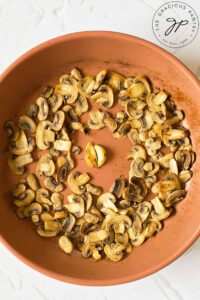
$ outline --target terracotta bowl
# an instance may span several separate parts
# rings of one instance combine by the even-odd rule
[[[186,67],[169,53],[147,41],[132,36],[109,32],[83,32],[63,36],[49,41],[33,49],[14,62],[3,74],[0,79],[0,97],[1,101],[0,118],[0,149],[1,153],[0,160],[1,207],[0,212],[0,234],[1,240],[11,252],[28,265],[42,273],[57,279],[68,282],[85,285],[112,285],[132,281],[146,276],[161,269],[179,257],[197,238],[200,232],[200,146],[200,86],[198,81]],[[164,222],[164,229],[155,237],[150,239],[142,246],[134,249],[131,255],[117,264],[106,260],[94,263],[92,259],[83,259],[78,251],[69,256],[65,255],[58,248],[57,238],[47,239],[37,236],[29,222],[19,220],[15,214],[8,191],[15,180],[7,170],[5,155],[6,139],[2,126],[5,120],[13,118],[24,111],[28,102],[33,101],[33,97],[37,96],[42,85],[49,81],[55,80],[61,73],[69,71],[73,66],[78,66],[87,74],[94,74],[102,68],[106,68],[116,70],[125,75],[144,74],[148,76],[155,85],[165,89],[171,94],[178,107],[185,111],[187,123],[190,130],[194,148],[197,158],[193,168],[194,175],[188,187],[187,197],[177,205],[177,213]],[[88,139],[102,144],[108,149],[109,161],[104,167],[92,174],[94,183],[103,186],[106,190],[115,178],[122,174],[127,175],[129,165],[124,158],[131,145],[127,142],[114,141],[109,134],[102,130],[96,134],[92,134]],[[89,171],[83,161],[80,155],[77,169]],[[77,136],[77,140],[83,146],[87,143],[86,138]]]

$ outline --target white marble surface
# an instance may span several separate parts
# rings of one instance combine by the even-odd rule
[[[37,0],[0,0],[0,73],[20,55],[34,46],[53,37],[71,32],[89,30],[112,30],[137,35],[160,45],[153,34],[151,24],[153,15],[156,9],[166,1],[158,0]],[[112,287],[81,287],[56,281],[38,273],[17,260],[4,246],[0,244],[0,300],[30,300],[35,299],[40,300],[80,299],[115,300],[134,298],[138,300],[152,299],[157,300],[200,300],[200,240],[198,240],[186,254],[170,265],[156,274],[136,282]],[[190,45],[180,49],[166,49],[174,54],[188,66],[194,73],[200,77],[200,33]],[[192,6],[200,18],[200,0],[183,0],[188,4]]]

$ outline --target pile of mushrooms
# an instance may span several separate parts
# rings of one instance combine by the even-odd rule
[[[164,219],[168,218],[175,210],[175,204],[186,196],[185,184],[192,178],[191,168],[195,160],[195,153],[193,152],[188,130],[181,123],[184,117],[183,112],[177,109],[172,99],[165,91],[158,89],[152,89],[148,80],[144,76],[126,77],[112,71],[102,70],[95,76],[85,76],[75,67],[69,74],[63,74],[55,86],[47,86],[33,104],[29,106],[26,112],[15,121],[7,121],[4,126],[8,137],[8,166],[11,172],[16,175],[26,174],[16,184],[12,190],[16,212],[19,218],[29,218],[35,226],[37,232],[40,236],[48,238],[58,236],[60,249],[69,255],[75,246],[81,253],[84,258],[92,257],[96,262],[105,256],[113,261],[119,261],[136,247],[143,244],[145,240],[153,236],[162,229]],[[123,175],[113,181],[109,191],[103,192],[102,188],[91,183],[90,175],[73,170],[75,166],[74,155],[78,155],[81,150],[73,141],[73,133],[78,130],[85,134],[89,134],[90,130],[100,130],[106,127],[111,133],[114,139],[129,139],[132,145],[126,159],[131,160],[128,180]],[[85,157],[86,167],[99,168],[106,162],[106,150],[100,145],[95,145],[88,143],[85,150]],[[108,110],[117,102],[123,108],[113,116]],[[89,112],[90,104],[94,102],[99,103],[100,109]],[[88,112],[90,117],[87,124],[82,123],[81,116]],[[67,185],[71,191],[65,200],[63,193]],[[36,166],[30,173],[29,166],[36,162]],[[147,201],[148,194],[153,194],[152,200]]]

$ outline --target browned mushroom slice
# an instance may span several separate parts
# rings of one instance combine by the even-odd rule
[[[54,145],[54,149],[56,150],[63,151],[69,151],[71,148],[72,142],[70,141],[62,140],[58,139],[60,140],[56,140],[53,145]]]
[[[106,115],[103,120],[104,125],[112,132],[116,131],[117,129],[117,124],[115,120],[108,115]]]
[[[104,113],[99,110],[95,110],[97,111],[93,111],[89,112],[90,118],[90,120],[88,122],[88,126],[89,128],[94,130],[98,130],[104,127],[105,126],[103,122],[104,117]]]
[[[20,116],[18,120],[19,127],[24,130],[28,132],[29,133],[34,133],[36,129],[36,125],[33,119],[27,115],[23,114],[25,115]]]
[[[80,81],[78,85],[78,89],[80,93],[81,94],[87,97],[91,94],[94,88],[95,84],[95,80],[93,76],[87,76],[85,77]]]
[[[14,141],[10,143],[9,148],[9,152],[15,155],[21,155],[32,152],[34,148],[35,145],[34,140],[33,138],[28,138],[23,130],[20,130],[18,138]]]
[[[114,181],[114,182],[109,191],[110,193],[114,194],[117,198],[121,198],[122,195],[125,188],[126,186],[127,188],[128,183],[126,179],[122,176],[120,177]]]
[[[182,170],[179,174],[179,176],[180,182],[184,184],[190,180],[193,174],[191,170]]]
[[[42,236],[43,237],[55,237],[58,233],[58,231],[50,231],[44,230],[40,228],[38,228],[37,231],[38,235]]]
[[[36,171],[39,176],[52,176],[55,172],[55,165],[53,161],[52,156],[50,154],[46,153],[47,154],[42,155],[39,160],[37,166]]]
[[[39,216],[42,212],[42,207],[39,203],[35,203],[35,202],[30,204],[25,207],[23,213],[25,217],[31,217],[32,221],[35,222],[35,221],[38,222],[39,220]]]
[[[75,194],[79,195],[85,192],[85,188],[84,186],[90,179],[89,175],[87,173],[83,173],[81,174],[77,172],[70,172],[70,175],[69,173],[67,181],[70,188]]]
[[[125,79],[122,75],[116,72],[111,71],[110,73],[109,71],[107,78],[108,76],[108,79],[107,84],[112,88],[114,92],[124,89],[124,85]]]
[[[43,121],[42,121],[38,123],[36,130],[36,143],[37,147],[41,150],[45,150],[49,148],[50,144],[49,142],[45,141],[44,132],[51,127],[51,122],[47,120]]]
[[[91,194],[89,192],[85,192],[81,195],[84,200],[85,204],[85,210],[88,211],[91,207],[93,203],[93,199]]]
[[[28,188],[25,192],[19,195],[17,200],[14,201],[14,204],[19,207],[25,206],[28,205],[34,201],[35,197],[35,192],[33,190],[29,189]]]
[[[53,206],[54,211],[60,210],[62,208],[63,202],[63,195],[57,192],[53,192],[51,196],[51,199]]]
[[[53,86],[47,85],[43,90],[41,93],[41,97],[48,98],[51,96],[54,90]]]
[[[130,117],[128,118],[135,119],[140,119],[143,115],[143,110],[144,108],[147,104],[143,101],[140,100],[136,101],[131,100],[127,102],[125,106],[125,110],[126,114]]]
[[[153,104],[156,105],[160,105],[164,102],[165,102],[168,96],[166,92],[165,94],[165,92],[161,90],[161,91],[158,92],[153,99]]]
[[[137,159],[139,158],[144,160],[145,161],[147,157],[146,150],[143,146],[139,145],[134,145],[131,149],[131,150],[128,154],[127,159]]]
[[[133,160],[130,167],[129,176],[131,179],[134,175],[134,177],[143,178],[144,178],[145,174],[145,172],[143,168],[144,164],[144,160],[140,158],[136,158],[138,159]]]
[[[31,118],[35,120],[37,118],[38,112],[38,106],[35,104],[31,104],[26,111],[26,114]]]
[[[66,236],[61,236],[59,239],[59,246],[61,250],[67,254],[70,254],[73,250],[73,245],[69,238]]]
[[[38,114],[37,116],[40,121],[42,121],[46,119],[47,119],[49,111],[48,103],[46,99],[42,97],[40,97],[36,100],[36,104],[37,104],[39,109]]]
[[[12,190],[12,194],[14,197],[18,197],[19,196],[23,193],[24,193],[26,189],[26,185],[27,184],[23,183],[20,182],[16,184]]]
[[[113,133],[113,138],[118,139],[124,139],[126,138],[128,133],[130,132],[131,128],[131,124],[127,122],[125,123],[124,123],[119,127],[117,131]]]
[[[134,83],[142,83],[145,89],[145,92],[146,96],[150,95],[151,91],[151,88],[147,78],[144,76],[136,76],[134,79]]]
[[[36,192],[36,201],[39,203],[43,205],[45,204],[51,206],[52,204],[51,200],[48,198],[50,197],[49,190],[45,188],[39,188]]]
[[[84,215],[84,219],[85,219],[87,223],[95,224],[99,222],[99,217],[96,215],[89,212],[86,212]]]
[[[15,122],[10,121],[6,121],[4,125],[4,129],[6,130],[7,134],[8,137],[10,141],[16,141],[18,139],[20,132],[19,128],[18,128],[17,124],[13,123]]]
[[[71,202],[64,205],[66,209],[67,209],[69,213],[73,214],[75,217],[80,218],[84,215],[85,209],[84,201],[82,197],[78,196],[79,197],[74,197],[74,202]]]
[[[107,70],[106,69],[102,69],[101,72],[100,70],[96,76],[95,81],[94,90],[96,90],[102,85],[107,73]]]
[[[162,224],[161,222],[156,220],[151,219],[149,220],[148,221],[146,225],[145,232],[145,236],[148,238],[153,236],[157,233],[162,230]]]
[[[152,199],[151,202],[153,205],[154,209],[151,213],[152,220],[153,219],[154,219],[158,221],[165,219],[170,215],[170,210],[166,209],[165,207],[159,198],[160,197],[156,197]]]
[[[152,138],[150,138],[145,141],[145,146],[147,150],[148,155],[151,155],[149,156],[155,155],[160,148],[161,148],[161,142],[160,140],[156,140],[156,141]]]
[[[134,83],[134,84],[130,86],[127,90],[131,97],[131,98],[135,99],[141,97],[145,92],[145,88],[143,84],[141,83]]]
[[[175,158],[179,166],[185,170],[187,170],[191,167],[192,163],[192,157],[191,153],[193,152],[186,150],[177,150],[175,154]]]
[[[91,194],[99,196],[102,192],[102,188],[98,186],[94,185],[90,183],[87,183],[86,186],[87,192],[91,193]]]
[[[40,187],[38,180],[35,174],[31,173],[28,175],[27,175],[26,179],[27,183],[31,189],[35,191],[39,189]]]
[[[50,177],[46,177],[44,180],[44,186],[52,192],[60,192],[64,190],[64,186],[63,183],[57,182],[55,178],[52,176],[48,176]]]
[[[117,212],[118,210],[114,203],[116,202],[116,198],[114,194],[107,192],[102,194],[98,197],[98,198],[96,202],[96,206],[101,210],[103,208],[107,208],[112,209],[112,210]]]
[[[163,140],[167,142],[167,141],[171,140],[172,141],[185,138],[187,133],[186,132],[186,131],[179,129],[169,129],[168,131],[164,132],[163,136]]]
[[[111,243],[113,244],[109,244],[105,245],[104,250],[105,253],[108,259],[109,258],[111,260],[116,262],[122,259],[123,257],[123,252],[125,248],[126,247],[121,244],[117,243]]]
[[[68,104],[71,104],[75,102],[78,96],[78,90],[77,81],[72,77],[68,75],[65,75],[61,77],[60,80],[61,83],[56,85],[55,88],[55,92],[56,94],[60,94],[63,96],[65,96],[65,100],[66,98]]]
[[[82,80],[82,76],[83,77],[80,70],[77,68],[73,68],[70,73],[70,75],[78,81]]]
[[[110,220],[108,220],[106,227],[106,229],[110,231],[113,228],[116,234],[117,233],[124,233],[126,229],[130,228],[132,224],[132,222],[131,218],[126,215],[113,215]]]
[[[44,222],[50,220],[54,220],[54,218],[50,213],[46,212],[42,212],[40,216],[40,219]]]
[[[139,134],[137,129],[132,128],[129,132],[127,136],[133,145],[136,145],[141,143],[141,141],[139,139]]]
[[[165,206],[168,207],[173,205],[180,201],[184,198],[185,198],[186,194],[186,191],[184,190],[177,190],[175,191],[171,193],[170,193],[165,202]]]
[[[80,116],[86,112],[88,111],[89,107],[87,99],[84,95],[79,95],[76,101],[76,104],[75,111],[78,116]]]
[[[64,97],[60,94],[53,94],[52,96],[48,98],[48,102],[50,106],[52,114],[53,113],[54,113],[59,110],[59,109],[62,105],[64,100]]]
[[[112,88],[105,84],[103,85],[101,85],[98,90],[95,94],[91,96],[91,100],[97,101],[96,102],[101,104],[103,107],[107,108],[111,108],[113,106],[114,102],[114,97]]]
[[[59,131],[63,126],[65,119],[65,115],[63,111],[59,110],[56,113],[55,111],[54,117],[51,128],[55,131]]]
[[[29,154],[25,154],[15,157],[11,155],[8,155],[8,161],[7,159],[8,166],[12,173],[16,175],[20,175],[24,173],[25,171],[25,166],[30,163],[33,162],[33,158],[32,158],[31,154],[27,153]]]
[[[45,220],[44,223],[44,227],[45,231],[55,231],[59,232],[60,230],[60,225],[57,221],[53,220]]]
[[[71,232],[75,224],[76,220],[74,216],[70,213],[69,212],[64,220],[63,220],[61,228],[62,228],[62,232],[63,230],[66,234]]]
[[[138,215],[139,215],[142,222],[144,222],[148,217],[150,213],[152,208],[152,204],[150,202],[146,201],[142,202],[139,206],[137,210]]]

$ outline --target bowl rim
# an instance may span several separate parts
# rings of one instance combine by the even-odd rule
[[[85,31],[66,34],[53,38],[37,45],[23,54],[8,66],[0,75],[0,83],[6,78],[8,74],[24,61],[32,56],[49,47],[54,44],[58,44],[64,41],[68,41],[76,39],[83,39],[87,38],[100,37],[113,38],[123,40],[134,40],[138,43],[160,54],[171,62],[179,68],[184,75],[190,78],[197,89],[199,89],[200,94],[200,83],[196,76],[178,59],[170,53],[164,49],[153,43],[142,38],[138,37],[128,34],[118,32],[108,31],[96,31]],[[0,234],[0,242],[16,257],[24,263],[33,269],[45,275],[58,280],[69,283],[81,285],[94,286],[108,286],[126,283],[141,279],[150,275],[160,270],[168,265],[174,261],[179,257],[197,240],[200,235],[200,225],[197,229],[186,243],[180,247],[169,257],[168,257],[160,263],[154,266],[135,275],[133,274],[120,278],[116,278],[107,280],[83,279],[84,278],[66,276],[50,270],[48,270],[40,265],[30,260],[25,257],[18,251]]]

